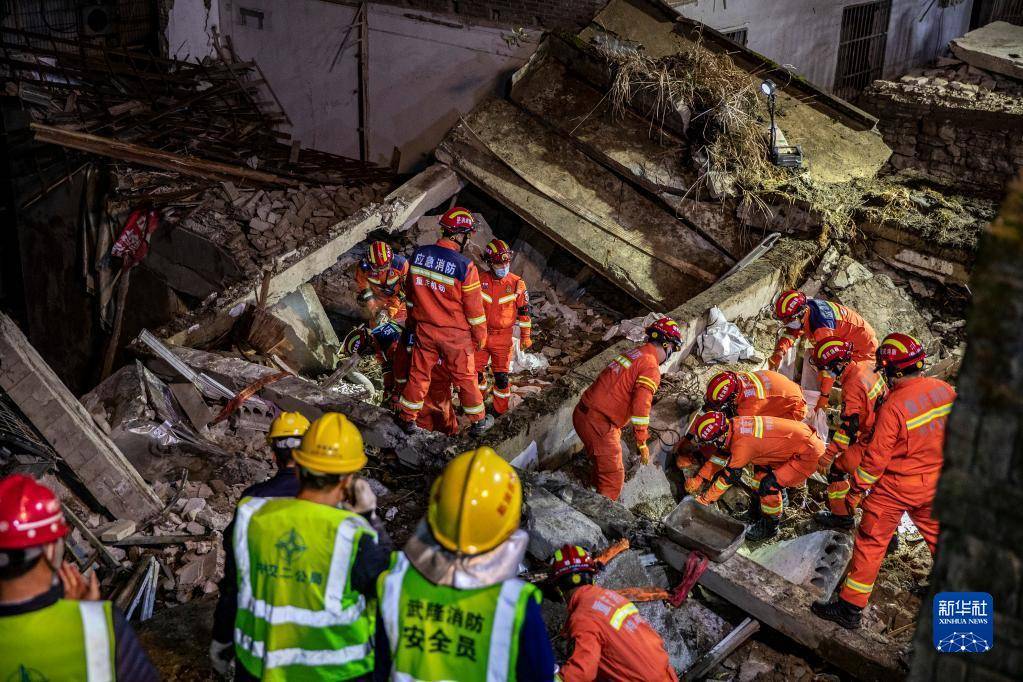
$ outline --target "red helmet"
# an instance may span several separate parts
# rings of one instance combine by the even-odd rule
[[[393,253],[392,248],[386,243],[381,241],[377,241],[370,244],[369,253],[367,259],[368,264],[375,269],[383,269],[390,266],[393,258]]]
[[[800,314],[805,308],[807,304],[807,297],[803,292],[796,290],[787,290],[780,293],[775,299],[773,309],[774,317],[779,320],[784,321],[788,321]]]
[[[832,336],[824,339],[817,344],[810,357],[811,364],[820,369],[829,369],[836,363],[851,361],[853,356],[853,346],[851,342],[836,336]]]
[[[25,475],[15,474],[0,481],[0,551],[9,550],[20,550],[45,545],[64,537],[70,530],[65,521],[60,502],[51,490]]]
[[[559,550],[555,551],[550,571],[550,578],[556,580],[564,576],[580,573],[596,573],[596,566],[594,560],[585,549],[578,546],[565,544]]]
[[[717,411],[712,411],[699,415],[690,428],[690,434],[698,441],[704,443],[710,443],[715,441],[727,434],[729,426],[729,421],[724,413]]]
[[[926,357],[926,352],[922,343],[917,339],[909,335],[900,333],[892,333],[885,337],[876,351],[876,369],[889,375],[900,376],[906,371],[914,368],[921,369]]]
[[[513,253],[506,242],[500,239],[494,239],[487,244],[484,251],[484,259],[491,264],[499,264],[510,263]]]
[[[665,316],[660,318],[646,328],[645,332],[649,341],[660,344],[665,343],[669,343],[673,345],[676,351],[681,350],[683,342],[682,332],[680,327],[675,321],[670,318]]]
[[[360,325],[349,332],[342,342],[342,346],[341,350],[342,354],[349,357],[358,353],[362,355],[368,355],[371,347],[370,340],[370,333],[366,325]]]
[[[442,228],[443,233],[448,236],[474,233],[476,228],[474,219],[471,213],[465,208],[457,206],[450,209],[442,215],[439,221]]]
[[[712,378],[708,384],[705,395],[705,405],[711,409],[718,409],[732,401],[738,394],[742,387],[741,381],[736,373],[731,371],[726,371],[717,374]]]

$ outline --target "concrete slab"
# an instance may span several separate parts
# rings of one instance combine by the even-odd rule
[[[954,55],[972,66],[1015,78],[1023,80],[1023,26],[1015,25],[1002,21],[997,21],[974,30],[961,37],[951,41],[950,48]]]
[[[655,464],[640,465],[631,477],[625,482],[619,500],[629,510],[648,518],[659,520],[674,508],[676,502],[672,496],[671,487],[663,469]]]
[[[852,538],[850,534],[829,530],[822,530],[773,544],[759,547],[751,552],[744,546],[738,552],[789,581],[818,592],[822,598],[831,594],[841,579],[852,552]]]
[[[138,472],[111,440],[97,425],[88,411],[66,387],[10,318],[0,312],[0,385],[100,504],[115,517],[140,521],[159,513],[163,503]]]
[[[288,366],[303,373],[313,374],[330,372],[335,369],[340,342],[334,329],[312,285],[306,282],[269,310],[274,316],[287,324],[286,337],[292,348],[281,356]]]
[[[545,563],[549,561],[556,550],[565,544],[579,545],[592,553],[596,553],[606,547],[608,543],[599,526],[587,517],[541,487],[526,485],[524,492],[524,501],[526,520],[525,527],[530,536],[528,551],[533,558]]]

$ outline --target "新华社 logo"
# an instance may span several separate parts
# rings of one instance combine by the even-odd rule
[[[933,642],[936,649],[944,653],[966,652],[981,653],[990,650],[994,644],[994,615],[993,598],[989,593],[977,592],[942,592],[935,596],[933,604]]]

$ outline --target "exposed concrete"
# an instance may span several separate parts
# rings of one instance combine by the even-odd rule
[[[544,563],[549,561],[556,550],[565,544],[578,545],[594,553],[603,549],[608,543],[599,526],[587,517],[541,487],[526,485],[523,498],[525,522],[524,527],[530,533],[528,552],[537,560]]]
[[[31,345],[11,319],[0,312],[0,385],[91,493],[114,517],[139,521],[149,518],[161,510],[161,501],[105,433],[100,430],[87,410],[69,391]]]
[[[318,373],[332,371],[336,365],[340,342],[332,325],[312,285],[305,283],[269,310],[273,315],[287,324],[286,337],[293,349],[284,354],[283,358],[288,366],[303,373]]]
[[[676,505],[671,493],[671,488],[663,468],[654,464],[641,465],[624,484],[619,500],[625,507],[638,514],[658,520],[664,517]]]
[[[815,592],[821,598],[829,597],[842,577],[852,552],[852,535],[830,530],[821,530],[773,544],[764,545],[752,551],[742,548],[738,552],[789,581]]]
[[[381,202],[364,208],[332,227],[323,241],[312,245],[293,259],[290,264],[270,279],[266,303],[271,306],[334,264],[340,256],[364,240],[369,233],[378,230],[393,232],[408,230],[421,216],[458,192],[463,185],[455,173],[444,165],[436,164],[418,174],[396,189]],[[255,281],[232,287],[207,307],[177,321],[170,327],[160,330],[157,334],[172,344],[182,346],[201,346],[223,335],[233,326],[242,308],[254,302],[260,283]]]
[[[861,0],[833,0],[827,3],[816,0],[730,0],[726,3],[715,0],[668,0],[678,12],[723,32],[744,29],[748,30],[747,46],[780,64],[790,65],[810,81],[830,90],[835,78],[843,10],[848,6],[861,4]],[[918,0],[892,0],[883,73],[885,77],[896,76],[941,54],[949,40],[963,34],[969,28],[971,3],[965,2],[949,7],[937,2],[924,13]]]
[[[805,646],[812,648],[824,659],[860,680],[881,680],[901,679],[905,676],[898,654],[880,634],[867,630],[846,630],[835,624],[816,618],[809,610],[809,606],[818,597],[816,593],[790,582],[743,556],[737,554],[721,564],[712,563],[700,578],[698,583],[742,609],[751,616]],[[684,567],[688,552],[670,541],[658,538],[654,548],[664,561],[679,570]]]
[[[996,21],[967,33],[963,36],[951,41],[950,48],[956,57],[975,67],[1023,80],[1023,26],[1014,25],[1004,21]]]
[[[615,541],[629,536],[640,524],[639,519],[619,502],[613,501],[594,491],[569,480],[563,472],[539,472],[533,473],[519,472],[525,482],[542,487],[594,521],[600,528],[608,540]]]
[[[887,262],[894,267],[932,278],[945,283],[956,283],[966,285],[969,281],[974,255],[972,250],[945,248],[895,227],[867,222],[860,222],[857,227],[871,239],[871,248]]]

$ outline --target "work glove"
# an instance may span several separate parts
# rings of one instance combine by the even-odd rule
[[[376,321],[375,323],[377,327],[387,324],[391,319],[389,314],[386,309],[382,309],[376,313]]]
[[[820,475],[826,478],[829,474],[834,461],[825,455],[818,460],[817,471]]]
[[[695,497],[696,502],[704,506],[708,506],[713,503],[705,497],[707,496],[701,494]]]
[[[348,493],[348,505],[353,511],[362,515],[369,515],[376,511],[377,505],[377,500],[376,496],[367,480],[358,476],[353,476],[352,481],[349,486]]]
[[[650,459],[650,455],[649,448],[646,442],[637,442],[636,446],[640,457],[641,464],[648,464]]]
[[[780,351],[776,351],[771,356],[768,361],[768,369],[772,371],[776,371],[780,365],[784,356],[784,353]]]
[[[520,338],[520,347],[524,350],[531,348],[533,344],[531,337],[526,337]]]
[[[219,642],[212,639],[209,649],[209,654],[211,665],[218,674],[225,677],[229,676],[230,670],[230,664],[234,657],[234,646],[233,642]]]
[[[705,481],[702,476],[697,475],[686,479],[684,484],[686,492],[691,495],[697,495],[703,487]]]

